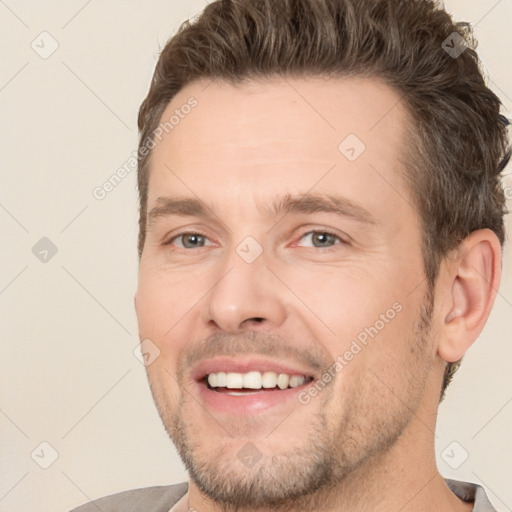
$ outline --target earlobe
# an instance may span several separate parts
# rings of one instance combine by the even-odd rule
[[[447,277],[444,282],[447,296],[445,301],[444,320],[439,338],[438,353],[441,358],[448,362],[454,362],[460,360],[468,349],[477,338],[485,325],[495,299],[501,276],[501,247],[499,241],[494,232],[488,229],[482,229],[474,232],[462,241],[456,257],[447,260]]]

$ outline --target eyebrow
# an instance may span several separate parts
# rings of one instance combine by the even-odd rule
[[[353,201],[343,197],[329,194],[321,194],[307,193],[300,195],[294,195],[288,194],[277,198],[269,205],[260,205],[260,210],[270,217],[283,217],[289,214],[331,213],[371,225],[379,224],[376,218],[367,210]],[[158,197],[156,206],[151,209],[148,215],[148,222],[150,226],[160,217],[164,217],[176,215],[181,216],[210,217],[213,212],[200,199],[176,196],[177,197]]]
[[[148,225],[152,226],[159,217],[166,217],[174,215],[181,216],[207,217],[207,210],[203,203],[199,200],[194,198],[174,197],[159,197],[157,200],[157,206],[151,209],[148,215]]]
[[[282,216],[295,213],[296,214],[302,213],[306,214],[319,213],[332,213],[344,217],[350,218],[359,222],[372,225],[377,225],[378,221],[371,213],[360,205],[350,199],[335,195],[325,194],[306,193],[302,195],[286,195],[274,201],[270,208],[263,208],[268,214],[274,216]]]

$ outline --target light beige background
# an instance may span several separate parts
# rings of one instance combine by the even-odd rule
[[[137,145],[136,113],[145,95],[158,51],[184,20],[202,10],[205,1],[152,0],[148,2],[83,0],[44,2],[0,0],[1,66],[0,72],[1,152],[0,224],[2,231],[2,263],[0,267],[0,296],[2,357],[0,363],[0,512],[64,512],[90,499],[130,488],[184,481],[186,474],[163,428],[152,401],[143,366],[132,353],[138,342],[133,300],[137,277],[136,232],[137,215],[136,178],[134,171],[100,202],[91,193],[129,159]],[[509,246],[504,255],[504,277],[491,319],[477,344],[470,351],[441,408],[436,443],[439,467],[444,476],[481,483],[499,511],[512,510],[512,371],[512,253]],[[510,27],[512,0],[449,0],[446,7],[458,17],[475,23],[481,55],[491,76],[491,86],[502,96],[511,118]],[[44,264],[31,251],[41,237],[48,237],[59,251]],[[463,448],[470,456],[458,469],[451,469],[444,458],[460,460]],[[42,53],[50,51],[53,38],[59,47],[45,60],[30,45]],[[46,470],[39,466],[52,462],[52,448],[41,443],[49,443],[59,456]],[[512,200],[512,178],[507,176],[508,195]],[[512,225],[507,218],[509,237]]]

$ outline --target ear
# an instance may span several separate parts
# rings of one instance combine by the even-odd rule
[[[501,245],[495,233],[488,229],[482,229],[473,232],[461,242],[457,249],[445,258],[441,277],[439,281],[441,298],[440,302],[441,306],[439,321],[438,354],[442,359],[448,362],[454,362],[460,360],[482,331],[490,313],[498,290],[501,277]]]

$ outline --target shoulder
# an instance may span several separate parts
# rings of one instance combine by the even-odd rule
[[[474,503],[473,512],[497,512],[489,500],[483,488],[477,484],[466,482],[456,481],[449,479],[445,479],[445,481],[452,492],[465,502]]]
[[[108,496],[92,501],[72,510],[71,512],[98,512],[98,510],[105,512],[169,512],[169,509],[187,492],[188,486],[187,482],[175,485],[150,487],[130,490]]]

